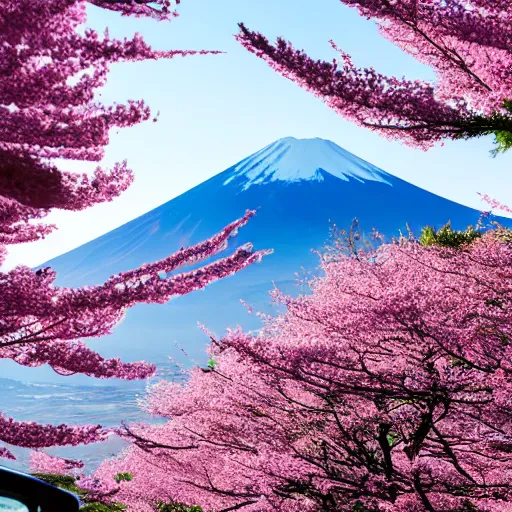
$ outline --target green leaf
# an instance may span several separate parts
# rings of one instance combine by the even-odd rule
[[[461,246],[471,244],[476,239],[481,237],[481,233],[470,226],[464,231],[454,230],[451,228],[450,221],[447,224],[436,231],[435,227],[427,226],[423,228],[418,242],[425,247],[435,245],[456,248],[460,248]]]
[[[133,479],[133,475],[131,473],[127,472],[122,472],[124,473],[118,473],[114,478],[116,482],[126,481],[130,481]]]

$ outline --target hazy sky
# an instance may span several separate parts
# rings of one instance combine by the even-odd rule
[[[4,269],[20,264],[34,266],[99,236],[188,190],[277,139],[288,136],[303,138],[319,137],[331,140],[356,155],[401,178],[444,197],[478,209],[483,205],[476,192],[488,193],[502,202],[512,204],[512,153],[492,159],[488,152],[492,146],[490,138],[469,142],[448,143],[426,153],[389,142],[338,117],[319,100],[273,71],[262,61],[242,48],[234,39],[238,22],[243,21],[250,29],[258,29],[272,40],[281,35],[315,57],[330,60],[336,56],[328,42],[331,38],[352,56],[358,66],[375,66],[379,72],[412,78],[434,79],[433,73],[378,35],[374,23],[366,20],[337,0],[322,0],[314,3],[303,0],[184,0],[180,8],[180,17],[170,23],[122,18],[117,14],[90,7],[89,25],[101,31],[108,25],[111,36],[125,37],[139,30],[156,49],[214,49],[228,52],[222,55],[179,58],[167,61],[119,64],[112,68],[107,86],[102,92],[102,99],[107,102],[144,98],[155,111],[161,113],[158,123],[147,123],[112,134],[105,165],[126,158],[136,174],[136,180],[130,189],[114,202],[82,212],[53,212],[48,220],[59,225],[59,230],[43,241],[12,247]],[[79,163],[61,165],[70,170],[90,170],[94,165]]]

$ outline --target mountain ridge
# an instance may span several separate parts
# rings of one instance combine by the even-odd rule
[[[208,238],[249,209],[257,209],[257,214],[230,242],[225,254],[247,242],[253,242],[256,249],[274,248],[274,253],[235,275],[212,284],[204,290],[184,296],[165,304],[140,304],[127,311],[124,321],[115,328],[111,336],[98,339],[86,339],[86,343],[105,357],[121,357],[124,361],[147,360],[156,363],[161,377],[176,378],[175,363],[189,368],[193,364],[205,365],[208,359],[205,350],[209,340],[198,326],[199,321],[219,337],[229,327],[240,326],[247,330],[259,329],[260,320],[240,303],[241,298],[256,311],[276,314],[267,294],[276,284],[286,293],[294,294],[307,291],[296,279],[302,268],[316,274],[319,261],[311,249],[321,249],[329,238],[329,229],[334,222],[339,228],[349,228],[353,219],[358,218],[362,233],[370,233],[373,227],[388,238],[406,230],[406,222],[417,236],[425,224],[439,228],[450,219],[453,229],[464,229],[478,220],[480,213],[417,187],[343,150],[331,156],[316,156],[314,148],[333,149],[327,142],[307,144],[284,138],[258,151],[181,195],[91,241],[37,267],[52,266],[57,272],[56,285],[72,287],[101,284],[110,276],[165,257],[180,248]],[[119,424],[127,414],[136,416],[135,392],[143,392],[145,382],[105,381],[104,406],[101,410],[101,386],[94,395],[94,419],[105,416],[111,424]],[[27,382],[54,382],[76,387],[84,405],[88,399],[83,386],[99,385],[98,381],[84,376],[58,376],[48,368],[24,368],[9,360],[1,360],[0,368],[1,377]],[[26,398],[19,409],[20,392],[4,388],[4,401],[12,406],[12,415],[58,423],[62,420],[58,412],[63,399],[45,392],[48,398]],[[307,165],[293,167],[296,158],[275,157],[265,161],[275,151],[281,152],[289,142],[309,149]],[[101,450],[110,451],[109,447],[90,446],[81,448],[79,459],[101,460]],[[70,420],[88,423],[91,407],[82,409],[78,416],[69,406]],[[387,181],[364,179],[364,173],[371,172]],[[115,405],[109,403],[112,386],[118,390]],[[512,227],[512,220],[500,218],[502,224]]]
[[[190,357],[198,361],[205,359],[204,346],[207,341],[196,325],[201,322],[219,334],[238,324],[247,329],[256,329],[260,322],[247,312],[238,299],[251,303],[257,311],[272,312],[268,296],[274,282],[283,287],[285,292],[296,293],[299,289],[293,283],[302,267],[314,273],[320,263],[312,251],[321,249],[329,238],[331,224],[348,229],[353,219],[358,218],[361,231],[369,234],[373,227],[388,238],[405,231],[407,222],[417,236],[424,225],[440,227],[450,220],[454,229],[463,229],[479,220],[479,212],[416,187],[322,139],[283,138],[265,147],[181,195],[89,242],[42,264],[36,268],[50,266],[57,271],[56,285],[73,287],[101,284],[112,275],[164,258],[180,248],[208,238],[249,209],[257,209],[257,214],[229,244],[226,254],[245,242],[253,242],[256,249],[274,248],[274,252],[260,263],[224,280],[213,284],[203,291],[190,294],[164,305],[139,305],[129,310],[124,321],[107,338],[86,340],[88,344],[108,358],[120,356],[126,360],[144,359],[165,362],[168,355],[180,358],[180,353],[170,341],[176,340],[179,345],[186,347]],[[12,376],[19,372],[27,379],[51,377],[50,370],[22,368],[16,365],[7,369],[5,360],[0,367]],[[309,151],[306,163],[293,175],[295,158],[275,157],[291,145],[303,152]],[[338,166],[327,170],[320,168],[324,161]],[[371,170],[372,176],[387,180],[363,179]],[[321,152],[332,152],[331,156],[314,153],[319,147]],[[277,179],[271,180],[276,171],[284,173]],[[510,219],[499,219],[506,225],[512,225]]]
[[[302,180],[311,180],[322,181],[324,177],[317,171],[322,170],[346,182],[350,178],[354,178],[360,181],[369,180],[391,184],[384,178],[390,174],[350,153],[331,141],[319,138],[307,139],[297,139],[293,137],[285,137],[270,144],[235,165],[231,175],[223,184],[227,185],[237,177],[245,177],[247,180],[242,190],[247,190],[250,186],[278,180],[288,182],[294,182]]]
[[[275,179],[271,179],[275,172],[263,171],[267,178],[256,183],[252,176],[247,176],[258,164],[248,169],[242,168],[243,164],[253,161],[263,152],[270,149],[274,150],[280,145],[284,144],[297,146],[297,142],[302,146],[311,142],[320,141],[343,152],[343,156],[348,155],[348,159],[354,165],[358,163],[380,174],[384,178],[389,178],[387,183],[384,179],[368,181],[376,181],[393,186],[392,182],[406,184],[416,189],[423,190],[416,186],[381,169],[350,153],[331,141],[319,138],[307,139],[298,139],[294,137],[284,137],[268,145],[249,156],[176,197],[159,205],[136,218],[126,222],[110,231],[99,236],[93,240],[72,249],[58,256],[44,262],[34,268],[38,269],[47,266],[94,242],[98,242],[109,239],[114,233],[127,228],[137,222],[150,222],[152,217],[158,217],[160,212],[175,204],[193,192],[214,184],[218,186],[221,180],[223,186],[237,185],[233,191],[235,195],[247,191],[252,185],[268,185],[273,182],[280,181],[290,185],[302,181],[313,181],[320,182],[325,181],[324,172],[343,181],[349,181],[341,176],[315,165],[314,179],[280,179],[278,175]],[[350,172],[345,170],[346,174],[340,173],[346,178],[353,178],[360,182],[364,182],[361,176],[351,176]],[[432,192],[423,191],[431,195],[453,204],[457,203]],[[175,227],[175,231],[179,232],[181,225],[186,222],[186,218],[181,218],[179,223]],[[474,208],[463,206],[463,208],[477,212]],[[235,216],[240,216],[244,210],[240,209]],[[193,216],[192,210],[189,217]],[[214,233],[210,232],[206,237]]]

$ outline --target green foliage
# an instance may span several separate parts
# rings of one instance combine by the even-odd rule
[[[495,157],[499,154],[508,151],[512,146],[512,132],[500,130],[494,132],[495,140],[494,139],[495,148],[492,150],[490,152],[493,157]]]
[[[510,338],[504,334],[503,333],[499,333],[499,335],[500,341],[502,346],[508,346],[510,343]]]
[[[503,301],[496,299],[489,299],[485,301],[485,305],[499,307],[497,308],[503,309]]]
[[[66,490],[78,496],[84,505],[80,508],[80,512],[122,512],[126,511],[126,506],[119,503],[106,503],[99,501],[88,499],[88,494],[86,490],[81,488],[77,484],[77,480],[72,476],[44,473],[33,473],[33,476],[50,484]],[[203,512],[201,507],[197,506],[190,507],[185,505],[173,502],[166,503],[162,502],[158,502],[155,506],[155,512]],[[116,482],[129,481],[133,479],[133,474],[126,472],[122,473],[118,473],[114,478]]]
[[[32,477],[33,476],[51,485],[61,488],[79,496],[81,499],[85,492],[77,486],[75,478],[71,476],[57,474],[43,473],[32,473]]]
[[[159,501],[155,507],[156,512],[203,512],[201,507],[195,506],[190,507],[185,505],[173,502],[166,503]]]
[[[462,512],[478,512],[478,508],[468,499],[466,499],[463,503],[463,507]]]
[[[436,245],[455,248],[459,248],[463,245],[470,244],[476,239],[481,237],[481,233],[470,226],[464,231],[453,230],[449,221],[447,224],[436,231],[434,227],[428,226],[423,228],[419,239],[419,243],[424,246],[429,246]]]
[[[390,447],[391,445],[391,448],[394,444],[400,437],[397,433],[393,432],[389,432],[387,435],[387,440]]]
[[[127,472],[123,472],[125,473],[118,473],[114,478],[116,482],[127,481],[131,481],[133,478],[132,474]]]
[[[353,504],[352,511],[353,512],[378,512],[378,506],[371,506],[371,508],[369,508],[363,504],[360,500],[358,500]]]
[[[494,140],[495,148],[491,151],[491,155],[494,157],[501,153],[504,153],[512,147],[512,131],[506,130],[497,130],[489,132],[495,136],[495,142]],[[512,113],[512,100],[504,100],[503,107],[510,113]]]
[[[499,241],[506,243],[511,243],[512,241],[512,229],[497,225],[497,228],[495,229],[494,234]]]
[[[495,139],[494,142],[495,148],[489,152],[494,157],[509,150],[512,146],[512,100],[505,100],[502,105],[504,111],[496,112],[489,116],[476,115],[470,118],[461,123],[459,133],[453,136],[456,139],[469,139],[482,136],[493,135]]]
[[[107,504],[100,502],[93,502],[86,504],[80,508],[80,512],[122,512],[126,511],[126,506],[116,503],[111,504]]]
[[[451,361],[451,366],[455,368],[456,367],[460,367],[466,369],[472,369],[470,368],[472,367],[462,360],[457,358],[452,358]]]
[[[80,509],[81,512],[123,512],[127,509],[124,505],[117,503],[112,503],[108,504],[98,501],[88,499],[88,494],[87,490],[81,488],[77,485],[77,481],[73,476],[45,473],[33,473],[33,476],[50,484],[61,488],[73,493],[79,497],[83,504],[83,505]],[[121,475],[129,475],[131,480],[131,474],[127,473],[121,473]]]

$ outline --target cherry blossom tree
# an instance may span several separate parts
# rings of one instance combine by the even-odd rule
[[[232,330],[219,342],[212,336],[210,366],[192,369],[189,382],[182,384],[162,381],[151,388],[146,409],[168,421],[157,425],[139,424],[126,426],[125,433],[135,443],[120,460],[105,461],[87,484],[105,495],[112,493],[133,512],[150,512],[155,503],[176,501],[201,506],[205,512],[250,511],[323,512],[327,511],[392,512],[456,512],[468,511],[504,512],[512,510],[512,405],[511,398],[512,356],[512,234],[500,227],[477,235],[471,230],[451,235],[449,226],[437,233],[427,229],[419,240],[402,238],[373,250],[361,249],[324,253],[322,264],[324,275],[311,280],[311,294],[292,298],[274,290],[274,298],[288,307],[285,315],[268,319],[258,335]],[[118,484],[113,475],[128,471],[133,479]]]
[[[30,455],[30,466],[32,471],[36,473],[59,474],[65,475],[67,474],[72,475],[76,474],[76,472],[84,467],[84,462],[49,455],[41,451],[32,451]]]
[[[153,51],[139,35],[120,41],[87,28],[82,34],[76,29],[86,21],[86,3],[82,0],[0,0],[0,110],[0,265],[5,255],[7,245],[38,240],[55,227],[36,223],[54,209],[77,211],[114,198],[128,187],[134,177],[124,161],[108,171],[98,167],[93,175],[70,173],[57,167],[51,159],[98,161],[102,159],[111,128],[130,126],[150,118],[150,111],[143,101],[130,101],[126,104],[103,105],[95,99],[94,92],[105,83],[110,64],[122,61],[170,58],[208,51]],[[231,254],[195,269],[176,274],[177,269],[203,262],[225,250],[229,239],[255,212],[248,212],[208,240],[181,250],[162,260],[113,276],[102,285],[73,289],[54,286],[55,272],[49,268],[33,271],[24,265],[0,274],[0,358],[9,358],[21,365],[32,367],[47,364],[63,376],[78,373],[100,378],[142,379],[154,374],[155,366],[145,362],[125,363],[117,359],[105,359],[84,344],[82,338],[105,336],[122,319],[127,309],[138,303],[165,303],[172,297],[190,293],[260,260],[268,251],[253,252],[250,244],[240,247]],[[0,413],[0,441],[11,445],[34,448],[101,441],[111,434],[98,426],[39,425],[33,422],[19,422]],[[173,16],[170,2],[163,0],[93,0],[93,4],[129,15],[168,19]],[[8,447],[0,446],[0,457],[14,458]]]
[[[511,30],[512,10],[510,2],[490,0],[340,0],[347,6],[356,8],[361,16],[375,20],[382,35],[421,62],[433,68],[437,76],[436,83],[385,76],[373,68],[358,68],[347,54],[341,50],[331,41],[332,46],[341,54],[341,60],[329,62],[311,59],[304,51],[297,50],[286,40],[278,38],[276,44],[272,44],[261,34],[241,24],[237,38],[243,46],[264,60],[275,70],[317,96],[340,115],[351,121],[388,137],[426,150],[442,139],[459,139],[494,134],[496,143],[494,154],[512,147],[512,34]]]
[[[97,161],[102,159],[111,128],[130,126],[150,118],[150,111],[143,101],[130,101],[126,104],[103,105],[95,100],[94,92],[106,82],[109,65],[116,62],[166,58],[202,53],[218,53],[174,50],[155,51],[137,34],[130,40],[120,41],[87,28],[82,36],[76,29],[86,21],[86,3],[81,0],[21,0],[16,2],[4,1],[0,4],[2,48],[0,52],[0,65],[3,71],[0,86],[2,117],[0,125],[0,256],[5,254],[5,245],[36,240],[48,234],[54,227],[31,223],[42,218],[53,208],[77,211],[114,198],[127,188],[134,178],[125,161],[117,164],[109,171],[98,167],[93,176],[62,171],[50,162],[50,158]],[[169,11],[168,2],[143,2],[95,0],[96,5],[121,11],[125,14],[165,16]]]
[[[177,16],[177,12],[172,10],[171,9],[171,0],[88,0],[90,3],[106,9],[121,12],[123,16],[150,17],[160,21],[170,19]],[[176,5],[180,5],[180,0],[175,0]]]

